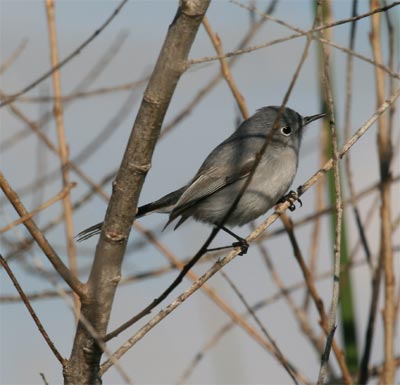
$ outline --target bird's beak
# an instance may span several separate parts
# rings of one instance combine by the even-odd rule
[[[312,122],[321,118],[325,117],[326,115],[327,114],[323,113],[321,114],[320,114],[309,116],[303,118],[303,126],[305,126]]]

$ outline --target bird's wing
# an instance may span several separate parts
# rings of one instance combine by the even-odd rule
[[[255,158],[251,158],[233,173],[227,176],[224,168],[218,167],[209,168],[206,170],[201,170],[184,192],[176,204],[170,215],[169,220],[166,226],[179,216],[183,216],[175,228],[181,224],[187,219],[189,215],[185,215],[185,211],[202,200],[210,196],[217,191],[239,180],[247,177],[250,173],[255,163]]]

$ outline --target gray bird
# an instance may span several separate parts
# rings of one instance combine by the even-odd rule
[[[310,123],[325,116],[321,114],[303,117],[295,111],[289,108],[284,109],[280,119],[278,127],[274,132],[258,164],[250,182],[237,204],[229,216],[225,217],[253,169],[256,162],[256,155],[260,151],[271,132],[280,107],[276,106],[262,107],[252,116],[240,124],[236,131],[220,144],[209,154],[192,180],[186,185],[154,202],[145,205],[138,208],[136,219],[153,212],[169,213],[169,219],[165,227],[180,216],[175,229],[190,217],[202,222],[208,223],[219,227],[231,234],[240,241],[244,240],[222,225],[234,226],[246,224],[264,214],[282,198],[288,190],[294,179],[298,165],[299,150],[304,127]],[[98,223],[78,234],[77,239],[81,241],[101,232],[102,223]]]

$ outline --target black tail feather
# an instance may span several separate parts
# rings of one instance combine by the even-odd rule
[[[100,222],[82,231],[75,237],[78,242],[80,242],[86,240],[95,235],[100,234],[103,223],[104,222]]]

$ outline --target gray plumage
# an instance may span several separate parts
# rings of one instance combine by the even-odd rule
[[[219,225],[243,187],[255,164],[257,154],[261,149],[271,132],[280,107],[273,106],[260,108],[253,116],[243,122],[234,133],[221,143],[209,154],[192,180],[185,186],[167,195],[156,201],[138,208],[137,218],[153,212],[162,212],[170,214],[166,226],[180,216],[176,228],[190,217],[202,222]],[[243,225],[255,219],[265,213],[283,197],[292,183],[298,167],[298,156],[304,127],[311,122],[324,116],[324,114],[303,117],[292,109],[285,108],[279,122],[278,128],[274,132],[269,143],[258,164],[249,185],[225,223],[230,226]],[[81,232],[78,236],[78,240],[84,240],[100,232],[103,223],[99,223]]]

